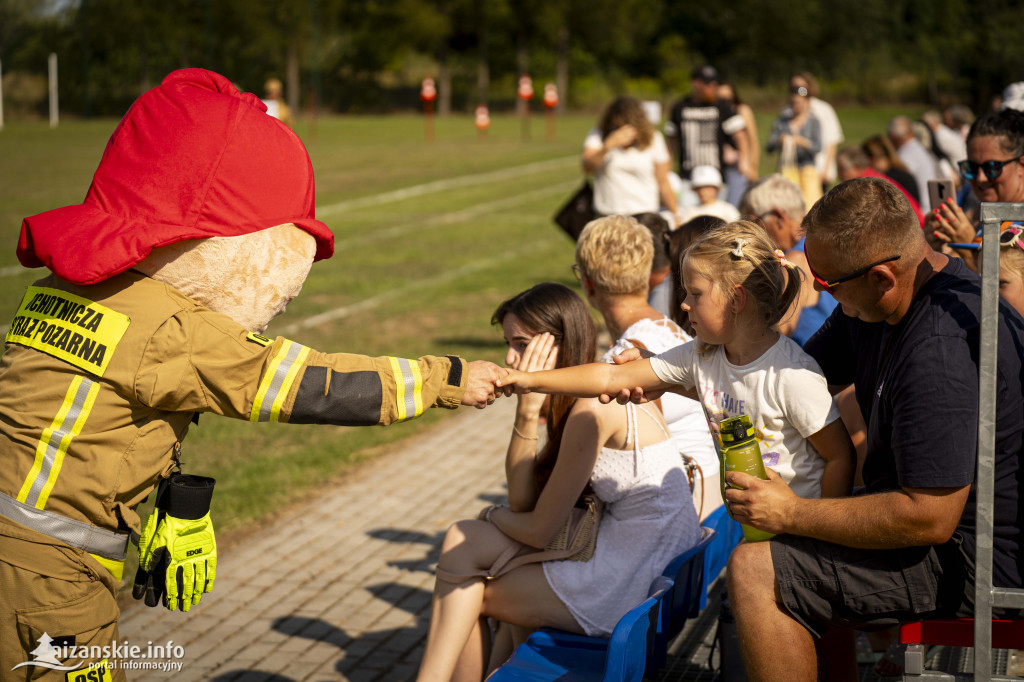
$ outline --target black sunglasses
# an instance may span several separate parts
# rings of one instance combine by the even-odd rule
[[[967,160],[959,161],[959,170],[961,175],[964,179],[969,181],[974,180],[978,177],[979,168],[988,180],[993,181],[1001,175],[1004,166],[1011,163],[1019,161],[1020,157],[1007,160],[1002,161],[992,160],[979,163]]]
[[[808,266],[815,281],[825,289],[831,289],[837,285],[860,277],[868,273],[875,266],[900,259],[901,255],[894,255],[878,261],[845,275],[832,279],[824,279],[816,273],[808,260]]]

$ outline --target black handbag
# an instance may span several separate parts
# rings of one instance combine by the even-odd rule
[[[554,217],[554,222],[568,235],[576,242],[585,225],[596,217],[594,206],[593,188],[589,180],[584,180],[583,184],[575,193],[559,210]]]

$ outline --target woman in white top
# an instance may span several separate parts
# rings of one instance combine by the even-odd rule
[[[594,176],[594,209],[600,215],[658,212],[663,206],[674,214],[678,211],[677,198],[669,183],[670,156],[662,134],[653,128],[639,100],[629,97],[619,97],[610,104],[603,114],[597,127],[591,130],[585,139],[582,163],[585,172]]]
[[[673,558],[697,543],[701,532],[679,456],[668,437],[660,413],[644,406],[602,404],[596,399],[552,397],[547,410],[547,439],[538,449],[539,416],[544,395],[520,395],[505,462],[509,505],[489,507],[482,520],[459,521],[448,530],[439,557],[428,637],[417,682],[483,679],[492,647],[488,616],[515,627],[518,633],[544,625],[593,636],[609,636],[621,616],[645,599],[649,586]],[[595,330],[585,303],[568,286],[544,282],[500,304],[492,319],[501,326],[509,348],[506,360],[511,367],[532,370],[590,362],[595,356]],[[605,505],[592,558],[587,561],[551,561],[523,564],[503,573],[494,566],[504,557],[545,547],[566,521],[575,502],[588,486]]]
[[[673,321],[647,303],[647,286],[654,248],[650,231],[633,218],[624,216],[610,216],[593,221],[586,226],[577,241],[576,262],[584,294],[591,305],[600,311],[615,343],[601,360],[607,362],[630,347],[640,347],[656,354],[691,341],[692,337]],[[666,392],[657,403],[667,424],[678,452],[695,462],[700,469],[701,482],[695,484],[692,497],[697,512],[702,520],[722,504],[718,459],[706,418],[698,402],[682,395]]]

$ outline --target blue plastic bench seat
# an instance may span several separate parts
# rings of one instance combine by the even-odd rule
[[[540,631],[530,636],[526,642],[517,647],[510,659],[487,678],[488,682],[543,681],[575,682],[579,681],[628,682],[641,682],[648,664],[648,653],[656,638],[660,611],[659,604],[665,600],[674,583],[671,579],[661,576],[652,583],[650,596],[620,619],[609,639],[583,637],[553,630]]]

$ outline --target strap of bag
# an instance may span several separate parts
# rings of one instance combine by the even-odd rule
[[[575,553],[575,549],[557,550],[541,550],[522,553],[528,546],[518,542],[513,542],[495,561],[489,569],[481,569],[467,573],[454,573],[438,566],[435,570],[435,576],[440,579],[453,584],[459,584],[479,578],[487,580],[497,578],[517,568],[532,563],[563,560]]]

